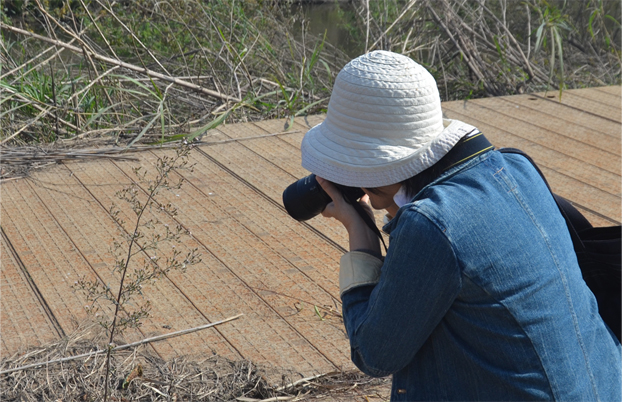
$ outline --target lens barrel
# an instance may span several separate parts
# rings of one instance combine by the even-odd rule
[[[289,215],[293,218],[299,221],[304,221],[312,218],[321,213],[328,203],[332,201],[328,195],[321,187],[317,181],[315,175],[312,174],[293,183],[286,188],[283,193],[283,203]]]
[[[315,174],[312,174],[293,183],[286,188],[283,193],[283,203],[288,214],[293,218],[299,221],[304,221],[312,218],[321,213],[324,209],[332,200],[330,197],[317,182]],[[335,185],[341,190],[344,197],[348,202],[353,203],[364,194],[363,190],[358,188]]]

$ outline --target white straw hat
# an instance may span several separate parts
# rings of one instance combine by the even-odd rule
[[[361,56],[348,63],[338,74],[329,103],[326,120],[309,130],[302,141],[302,167],[330,181],[347,186],[372,188],[398,183],[423,171],[438,161],[466,134],[475,128],[458,121],[443,121],[440,98],[435,80],[427,70],[406,56],[386,51],[375,51]]]

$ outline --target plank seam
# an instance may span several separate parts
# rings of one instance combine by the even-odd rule
[[[66,334],[37,286],[20,257],[2,226],[0,226],[0,230],[2,237],[5,241],[12,255],[16,261],[26,280],[26,281],[41,305],[50,323],[61,339],[66,337]]]
[[[618,174],[618,172],[613,172],[607,169],[596,166],[589,162],[581,160],[577,158],[558,151],[555,149],[550,147],[533,141],[529,139],[506,130],[488,122],[485,122],[479,119],[475,118],[470,118],[474,121],[477,121],[481,123],[495,128],[501,132],[508,135],[512,136],[517,137],[523,140],[542,147],[549,150],[560,154],[571,159],[573,159],[581,163],[584,163],[612,174]],[[585,182],[576,177],[568,175],[546,165],[541,162],[538,163],[543,166],[564,176],[580,182],[598,190],[617,197],[617,194],[613,194],[607,191],[594,186],[594,185]],[[452,110],[452,112],[462,116],[469,117],[463,113],[457,112]]]
[[[585,206],[574,201],[566,200],[569,202],[574,206],[579,209],[586,211],[595,215],[616,225],[620,225],[622,223],[618,221],[605,215]]]
[[[101,206],[109,215],[110,213],[101,203],[90,191],[74,173],[64,162],[62,162],[63,166],[68,170],[72,172],[71,177],[79,183],[86,192],[90,194],[93,199],[97,202],[97,204]],[[149,344],[153,350],[159,357],[163,359],[163,356],[161,355],[153,344]],[[95,273],[99,280],[102,280],[92,266],[88,264]],[[145,336],[145,335],[140,328],[136,329]],[[116,225],[122,229],[120,230],[126,231],[121,227],[115,222]],[[79,253],[84,257],[81,252]],[[141,249],[143,252],[145,251]]]
[[[180,287],[165,273],[164,276],[176,290],[177,289],[196,311],[201,316],[210,323],[212,322]],[[217,328],[213,328],[241,357],[245,357],[222,332]],[[146,194],[146,193],[142,186],[133,179],[113,161],[113,165],[126,177],[131,181]],[[215,255],[200,241],[192,236],[192,238],[204,247],[209,254],[226,267],[226,264]],[[185,226],[174,217],[167,213],[168,216],[175,221],[185,229],[188,230]],[[154,198],[153,201],[159,205],[161,204]],[[152,155],[154,154],[152,150],[148,150]],[[125,231],[122,227],[121,229]],[[145,251],[141,248],[143,252]],[[242,281],[246,285],[248,285]]]
[[[510,118],[520,121],[526,125],[536,127],[550,133],[551,130],[528,121],[520,119],[510,114],[504,113],[498,110],[493,109],[490,107],[475,102],[470,103],[486,110],[501,114]],[[566,156],[581,162],[594,166],[592,163],[586,162],[574,157],[555,150],[555,149],[524,137],[515,133],[510,132],[493,124],[484,122],[483,123],[494,127],[506,133],[523,139],[530,142],[552,150]],[[621,156],[594,146],[556,132],[554,133],[576,143],[578,143],[598,151],[607,153],[617,158]],[[599,168],[605,170],[611,173],[617,174],[617,172],[613,172],[609,169]],[[464,115],[464,113],[456,112],[453,113],[458,113]],[[480,121],[480,119],[474,119]]]
[[[226,268],[242,283],[261,300],[297,334],[307,341],[307,343],[336,368],[340,366],[333,361],[320,350],[295,327],[280,313],[261,296],[256,289],[251,286],[237,274],[223,261],[217,256],[202,242],[198,238],[193,239],[199,244]],[[211,156],[196,148],[210,160],[235,178],[255,191],[261,196],[271,202],[274,203],[272,199],[258,189],[256,187],[222,165],[217,161],[213,160]],[[185,294],[173,281],[169,279],[178,290],[185,296],[201,315],[204,315]],[[168,215],[175,221],[186,229],[188,229],[173,216]],[[133,181],[130,177],[117,166],[126,177]],[[324,289],[320,287],[323,290],[333,299],[332,295]],[[204,194],[191,183],[190,184],[197,190]],[[222,335],[225,340],[230,343],[228,339]],[[242,357],[244,355],[238,351]],[[138,186],[144,191],[140,185]],[[235,346],[231,345],[236,350]],[[247,229],[246,226],[242,225]]]
[[[305,272],[290,261],[284,256],[276,250],[273,250],[276,254],[283,258],[290,266],[300,272],[304,276],[314,283],[331,298],[335,302],[339,303],[341,302],[326,289],[317,283]],[[243,227],[254,237],[259,241],[268,246],[271,246],[263,240],[260,236],[258,236],[242,222],[241,223],[235,216],[231,217],[239,224]],[[176,173],[183,178],[198,192],[202,194],[207,198],[207,194],[200,189],[191,182],[183,177],[179,172]]]
[[[507,98],[501,98],[500,100],[507,103],[525,108],[548,115],[551,115],[545,113],[538,109],[534,106],[530,106],[527,104],[519,103],[509,97]],[[591,131],[596,132],[608,137],[613,138],[618,138],[619,136],[598,130],[596,130],[592,127],[579,123],[573,123],[575,125]],[[512,115],[509,116],[518,120],[527,122],[527,120],[521,119]],[[567,138],[574,139],[573,137],[569,137],[562,133],[556,132],[558,134],[563,136]],[[536,126],[548,131],[551,131],[548,128],[537,125]],[[609,152],[605,149],[596,147],[592,144],[591,146],[604,151]],[[582,144],[591,145],[584,142],[580,141]],[[613,155],[620,156],[618,153]],[[499,112],[507,116],[507,114]],[[598,118],[602,118],[599,115]]]
[[[286,209],[280,204],[258,188],[214,158],[200,149],[201,148],[195,148],[212,162],[219,166],[223,170],[254,191],[259,195],[274,205],[283,212],[287,214]],[[344,253],[348,251],[329,237],[323,234],[322,232],[305,222],[299,222],[305,227],[313,232],[325,241],[340,251]]]
[[[620,122],[610,118],[596,114],[592,112],[569,105],[560,103],[543,96],[535,94],[529,94],[535,96],[544,100],[555,103],[562,106],[586,113],[596,117],[611,121],[617,124],[620,124]]]
[[[29,182],[29,184],[33,192],[37,197],[41,203],[52,217],[69,241],[80,255],[87,266],[88,266],[98,279],[101,284],[105,285],[105,282],[97,272],[93,266],[88,262],[88,260],[74,241],[49,208],[45,202],[41,199],[39,195],[35,190]],[[160,355],[153,345],[149,344],[157,355],[161,357]],[[146,335],[140,328],[136,328],[142,335],[144,338]],[[72,171],[66,166],[63,162],[63,167],[70,171]],[[53,191],[55,190],[44,187],[46,190]],[[71,177],[75,176],[72,172]],[[76,198],[82,199],[80,196]],[[120,307],[124,310],[123,306]],[[89,200],[83,199],[85,201]]]

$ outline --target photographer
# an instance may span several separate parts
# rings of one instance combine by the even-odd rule
[[[339,220],[349,233],[350,251],[341,258],[339,277],[344,320],[350,341],[352,361],[364,372],[373,376],[393,376],[391,400],[540,400],[621,401],[621,346],[599,316],[596,300],[583,280],[566,224],[548,188],[530,162],[520,155],[498,153],[476,128],[459,121],[443,119],[440,100],[434,79],[424,68],[405,56],[381,50],[363,55],[347,64],[337,77],[325,121],[305,134],[301,148],[303,167],[317,175],[317,180],[332,200],[321,214]],[[387,210],[390,220],[382,229],[390,235],[390,245],[383,259],[378,237],[334,184],[364,188],[360,203],[371,215],[371,208]]]

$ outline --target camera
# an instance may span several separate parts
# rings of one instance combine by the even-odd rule
[[[293,183],[286,188],[283,193],[283,203],[288,214],[293,218],[299,221],[304,221],[312,218],[321,213],[324,209],[332,200],[328,194],[323,189],[317,181],[314,173]],[[344,186],[338,184],[334,184],[342,193],[346,201],[353,204],[361,197],[365,194],[361,188]]]

